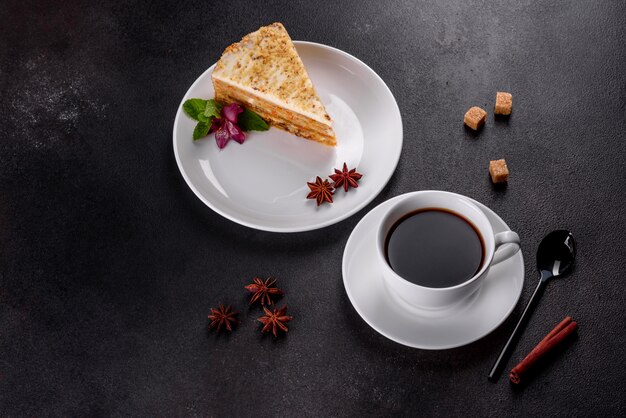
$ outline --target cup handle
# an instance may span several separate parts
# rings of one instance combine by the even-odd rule
[[[519,251],[520,247],[520,240],[518,234],[512,231],[506,231],[495,234],[494,238],[495,244],[495,251],[491,265],[497,264],[513,256]],[[510,245],[502,246],[506,244],[512,244]]]

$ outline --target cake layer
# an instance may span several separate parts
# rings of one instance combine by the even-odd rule
[[[284,130],[301,137],[316,141],[329,146],[336,146],[336,141],[334,132],[328,124],[320,122],[307,116],[277,105],[272,102],[251,93],[236,86],[231,85],[219,79],[214,78],[213,82],[215,90],[215,99],[224,103],[229,103],[234,102],[239,103],[258,114],[273,126]]]

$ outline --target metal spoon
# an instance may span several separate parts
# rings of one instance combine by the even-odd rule
[[[509,339],[503,347],[492,368],[488,376],[488,380],[492,382],[496,382],[502,370],[506,364],[514,347],[526,324],[535,305],[539,299],[547,283],[551,278],[563,276],[572,268],[576,252],[575,243],[573,236],[568,230],[555,230],[547,235],[540,243],[537,253],[537,267],[540,273],[540,280]]]

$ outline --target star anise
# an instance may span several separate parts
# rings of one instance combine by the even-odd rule
[[[268,306],[271,304],[271,300],[270,295],[282,295],[285,293],[275,286],[276,280],[271,276],[264,281],[259,278],[254,278],[253,283],[245,286],[245,289],[252,293],[254,293],[250,300],[250,304],[252,304],[258,300],[260,300],[263,306],[267,301]]]
[[[217,332],[219,332],[223,326],[230,332],[235,324],[239,322],[236,318],[238,312],[232,311],[232,305],[225,307],[220,303],[219,308],[211,308],[211,314],[207,317],[212,321],[209,326],[210,330],[211,329],[216,327]]]
[[[316,176],[315,183],[307,182],[307,184],[310,189],[311,190],[307,196],[307,199],[316,199],[317,205],[318,206],[324,202],[333,203],[333,197],[334,189],[328,180],[323,180],[318,176]]]
[[[263,307],[265,315],[259,318],[258,317],[258,321],[264,324],[264,325],[261,331],[264,333],[271,330],[275,337],[277,337],[277,332],[279,328],[285,332],[289,331],[285,323],[292,320],[294,317],[285,315],[287,309],[286,305],[280,309],[273,308],[273,311],[271,311],[265,307]]]
[[[362,174],[358,173],[355,168],[350,170],[348,170],[346,162],[344,162],[342,170],[334,169],[335,173],[329,176],[334,182],[333,187],[336,188],[343,186],[345,192],[347,192],[349,187],[358,188],[358,180],[362,179]]]

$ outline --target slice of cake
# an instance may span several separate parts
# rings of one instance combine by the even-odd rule
[[[252,110],[274,126],[299,136],[331,146],[336,146],[336,140],[331,120],[317,94],[302,62],[287,32],[281,23],[273,23],[245,36],[240,42],[231,45],[224,51],[213,72],[212,77],[216,100],[227,103],[237,102]]]

